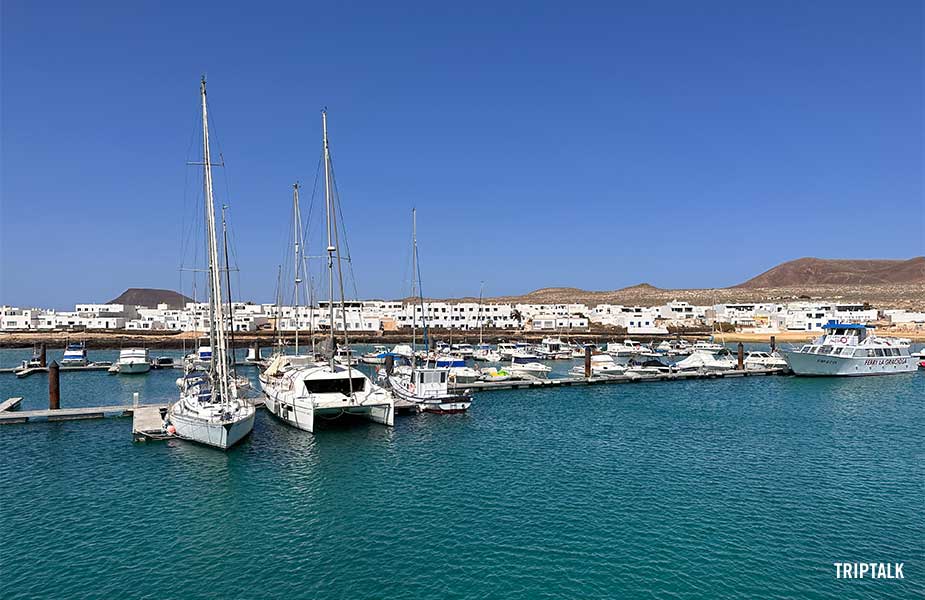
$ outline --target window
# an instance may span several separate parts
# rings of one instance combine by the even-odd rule
[[[340,379],[304,380],[306,392],[319,394],[326,393],[339,393],[346,396],[350,394],[351,380],[346,378]],[[365,390],[365,385],[366,379],[362,377],[354,377],[352,380],[352,388],[354,392],[361,392]]]

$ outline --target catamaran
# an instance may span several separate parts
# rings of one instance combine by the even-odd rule
[[[181,387],[179,399],[167,408],[167,431],[178,437],[225,450],[239,442],[253,430],[255,407],[245,399],[238,397],[238,388],[226,334],[229,319],[225,315],[225,301],[222,294],[221,265],[219,259],[212,180],[205,78],[203,77],[200,88],[202,117],[204,190],[208,263],[210,331],[210,353],[208,371]],[[231,308],[230,288],[227,297],[229,312]],[[225,253],[225,274],[229,270]]]
[[[322,347],[323,360],[316,360],[314,356],[289,356],[282,354],[275,356],[259,379],[266,398],[265,405],[270,413],[288,425],[310,432],[314,432],[317,419],[330,420],[345,416],[356,416],[389,426],[394,425],[394,399],[388,391],[373,383],[363,372],[356,368],[347,337],[347,321],[342,283],[340,289],[340,313],[343,320],[344,346],[338,350],[335,338],[335,277],[342,282],[341,259],[338,248],[335,197],[328,140],[326,112],[322,111],[324,177],[329,295],[328,307],[329,313],[328,337]],[[346,364],[338,364],[337,357],[347,357]],[[337,276],[333,269],[336,262]]]
[[[916,359],[910,354],[910,344],[904,340],[876,336],[870,331],[873,327],[860,324],[848,324],[830,321],[823,328],[824,334],[797,350],[783,351],[783,355],[794,374],[799,375],[826,376],[847,376],[880,375],[912,372],[916,370]]]

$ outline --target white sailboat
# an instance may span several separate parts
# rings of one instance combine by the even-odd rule
[[[388,391],[376,385],[361,371],[355,367],[356,360],[345,360],[346,365],[338,364],[336,357],[353,357],[346,339],[347,326],[342,282],[340,291],[345,343],[339,354],[335,340],[335,319],[334,266],[336,261],[338,281],[342,281],[333,190],[327,131],[326,112],[322,112],[324,173],[329,295],[329,335],[323,347],[324,361],[318,361],[312,356],[297,356],[277,355],[260,376],[260,383],[265,395],[265,405],[269,412],[288,425],[313,433],[317,419],[329,420],[345,416],[356,416],[389,426],[394,425],[394,399]]]
[[[230,448],[247,436],[254,428],[255,406],[239,396],[228,350],[225,309],[222,293],[211,170],[205,78],[203,77],[200,90],[202,111],[204,190],[209,266],[210,343],[211,353],[207,375],[183,387],[179,399],[168,407],[167,418],[169,424],[168,431],[181,438],[222,449]]]

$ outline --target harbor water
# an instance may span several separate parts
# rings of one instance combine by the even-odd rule
[[[3,598],[450,598],[908,598],[925,596],[925,516],[925,372],[883,377],[851,378],[752,377],[478,393],[468,414],[399,416],[393,429],[365,422],[333,424],[312,435],[286,427],[259,410],[252,436],[227,454],[181,441],[132,443],[130,419],[8,425],[0,429],[0,584]],[[134,391],[146,402],[173,400],[178,371],[168,369],[138,376],[61,372],[62,406],[129,404]],[[47,407],[47,375],[0,375],[0,398],[24,396],[23,410]],[[837,580],[833,562],[904,562],[903,580]],[[0,350],[0,367],[16,366],[29,350]],[[91,351],[91,360],[115,359],[117,352]],[[555,368],[564,373],[575,363],[563,360]]]

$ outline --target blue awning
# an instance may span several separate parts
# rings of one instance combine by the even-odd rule
[[[830,320],[822,327],[825,329],[848,329],[863,330],[868,328],[872,328],[874,327],[862,324],[854,324],[840,323],[836,321]]]

